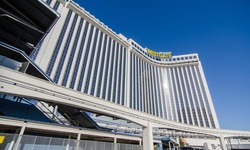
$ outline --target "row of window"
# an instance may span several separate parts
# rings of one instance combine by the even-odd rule
[[[52,77],[56,83],[69,87],[73,89],[120,104],[125,104],[125,74],[127,49],[122,45],[76,14],[69,10],[67,14],[61,31],[58,36],[58,39],[52,54],[46,73]]]
[[[144,55],[152,59],[160,61],[174,61],[172,62],[179,61],[192,60],[196,60],[198,59],[197,55],[185,56],[178,57],[168,58],[161,58],[155,57],[149,54],[139,46],[133,42],[132,43],[133,49],[137,51],[143,55]]]
[[[180,67],[162,68],[153,66],[149,64],[134,53],[130,52],[130,101],[129,106],[134,109],[171,120],[194,125],[206,127],[211,127],[215,128],[214,119],[211,117],[212,113],[208,101],[207,94],[204,88],[204,84],[201,75],[200,71],[198,66],[193,65]]]

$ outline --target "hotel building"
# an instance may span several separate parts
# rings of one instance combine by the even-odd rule
[[[128,39],[121,34],[116,33],[80,6],[72,1],[56,0],[47,0],[46,2],[61,15],[59,19],[53,28],[42,42],[37,46],[35,51],[31,54],[31,58],[49,75],[54,82],[58,84],[98,98],[128,107],[143,112],[169,120],[192,125],[210,128],[219,128],[218,120],[215,111],[201,63],[197,54],[192,54],[173,56],[169,53],[159,53],[142,47],[132,39]]]

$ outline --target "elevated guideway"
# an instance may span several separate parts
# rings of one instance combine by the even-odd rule
[[[87,113],[79,109],[73,108],[74,107],[70,107],[63,105],[57,105],[58,107],[58,112],[62,115],[73,125],[78,127],[82,127],[87,128],[100,130],[105,131],[110,131],[113,129],[109,129],[107,128],[101,127],[93,120],[89,117]]]
[[[26,74],[31,75],[40,79],[53,83],[53,80],[42,71],[22,50],[0,41],[0,65],[7,67],[16,71],[22,72]],[[72,125],[76,125],[80,127],[95,129],[102,130],[108,130],[108,129],[100,127],[84,112],[80,112],[80,110],[71,107],[67,107],[62,105],[61,104],[59,108],[57,105],[57,111],[69,121]],[[55,120],[54,116],[50,116],[52,117],[50,119],[59,123],[61,123],[60,119]],[[49,102],[52,104],[55,102]],[[51,115],[46,115],[49,116]]]
[[[141,112],[107,101],[64,87],[50,82],[39,79],[23,73],[0,66],[0,93],[26,97],[48,102],[64,105],[88,111],[124,119],[135,123],[143,126],[143,146],[145,149],[152,146],[146,143],[152,143],[153,139],[152,130],[153,127],[158,127],[165,128],[182,131],[193,133],[197,133],[211,135],[219,138],[224,139],[224,137],[250,137],[250,131],[240,131],[232,130],[216,129],[200,127],[169,121],[165,119],[157,117]],[[152,147],[150,150],[154,148]]]

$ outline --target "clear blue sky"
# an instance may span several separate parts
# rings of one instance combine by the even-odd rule
[[[194,53],[198,53],[201,60],[212,98],[217,114],[221,128],[225,129],[246,130],[250,130],[250,0],[207,1],[199,0],[193,1],[181,0],[126,0],[122,1],[112,0],[76,0],[74,1],[84,8],[110,28],[117,33],[121,33],[128,38],[132,38],[143,47],[147,47],[156,51],[171,51],[173,55],[177,55]]]

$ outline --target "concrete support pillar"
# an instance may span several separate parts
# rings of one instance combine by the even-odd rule
[[[154,149],[153,144],[153,137],[152,126],[150,122],[148,122],[148,126],[147,127],[143,127],[143,150],[152,150]]]
[[[69,145],[71,137],[71,133],[68,138],[67,144],[65,150],[68,150],[69,149]]]
[[[171,142],[168,142],[168,146],[169,150],[171,150]]]
[[[26,127],[27,126],[27,122],[24,122],[24,123],[17,138],[16,142],[14,146],[13,150],[18,150],[19,145],[21,141],[23,135]]]
[[[179,137],[176,137],[176,141],[178,145],[177,145],[176,149],[179,150],[180,148],[180,141]]]
[[[176,141],[179,145],[180,144],[180,140],[179,137],[176,137]]]
[[[227,150],[226,144],[224,138],[225,137],[221,135],[219,139],[221,148],[223,150]]]
[[[117,138],[115,136],[114,139],[114,150],[118,150]]]
[[[81,133],[79,132],[77,137],[77,141],[75,146],[75,150],[78,150],[79,148],[80,141],[81,137]]]
[[[140,139],[139,141],[139,145],[142,145],[142,140]]]
[[[58,111],[58,107],[59,106],[55,105],[53,111],[53,117],[52,118],[54,119],[56,115],[57,109]]]
[[[16,139],[17,137],[18,132],[19,134],[20,129],[17,129],[14,136],[13,137],[11,142],[10,143],[8,150],[12,150],[13,147]]]

